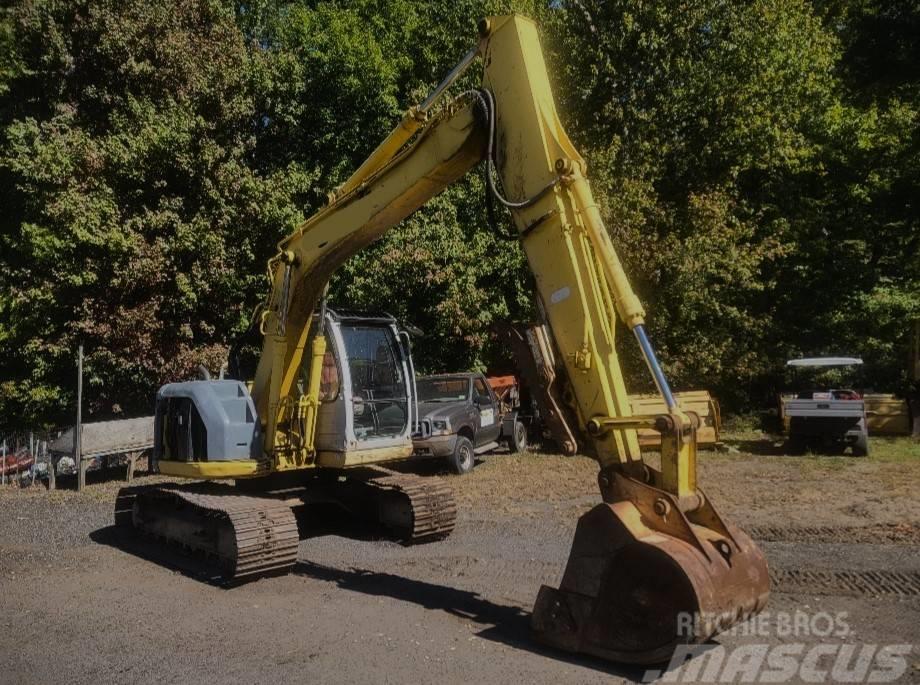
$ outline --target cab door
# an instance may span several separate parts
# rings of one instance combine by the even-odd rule
[[[350,385],[351,405],[351,428],[356,440],[366,449],[401,442],[408,437],[409,405],[409,393],[407,375],[394,331],[389,325],[364,323],[356,324],[347,322],[341,324],[339,329],[342,337]]]
[[[476,447],[480,446],[497,440],[501,432],[501,419],[499,415],[497,403],[494,394],[491,389],[482,377],[478,377],[473,380],[472,397],[474,407],[478,412],[479,431],[476,436]]]

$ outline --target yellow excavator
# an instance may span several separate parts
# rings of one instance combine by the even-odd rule
[[[392,471],[385,465],[412,457],[412,434],[432,428],[419,421],[409,338],[393,318],[330,309],[323,294],[330,278],[339,266],[478,164],[484,164],[488,193],[509,210],[534,277],[541,321],[527,335],[528,363],[541,379],[541,398],[559,432],[570,437],[563,451],[579,450],[598,460],[601,503],[580,518],[560,588],[540,588],[531,619],[535,638],[549,645],[623,662],[652,663],[668,658],[677,645],[702,641],[763,609],[769,589],[766,561],[748,536],[721,517],[697,485],[696,418],[679,409],[646,335],[643,308],[632,290],[602,220],[585,175],[586,165],[559,122],[535,23],[521,16],[495,16],[480,21],[478,42],[428,98],[406,112],[399,124],[347,181],[329,195],[329,203],[286,238],[269,264],[272,291],[258,318],[264,343],[254,380],[209,379],[166,385],[157,393],[155,464],[161,474],[195,481],[126,488],[118,495],[116,525],[198,554],[216,580],[231,583],[291,569],[297,559],[298,516],[308,502],[333,500],[409,543],[445,538],[454,527],[456,505],[444,481]],[[632,414],[614,343],[617,316],[635,337],[668,412],[647,417]],[[644,462],[635,431],[652,427],[662,435],[660,469]],[[479,57],[483,75],[481,88],[448,96],[448,89]]]

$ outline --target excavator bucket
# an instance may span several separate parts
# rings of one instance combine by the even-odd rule
[[[760,611],[767,601],[769,586],[767,566],[763,554],[745,533],[724,522],[702,496],[695,510],[687,514],[680,509],[678,500],[664,491],[616,473],[604,495],[606,501],[580,517],[560,588],[541,587],[531,619],[536,639],[553,647],[632,664],[653,664],[668,660],[679,645],[699,643]]]

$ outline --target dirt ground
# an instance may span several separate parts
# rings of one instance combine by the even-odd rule
[[[557,652],[531,642],[528,615],[540,584],[559,585],[577,517],[599,502],[591,460],[539,454],[486,456],[469,477],[450,476],[429,465],[422,473],[449,478],[461,509],[455,533],[444,541],[408,548],[389,541],[351,537],[349,524],[326,526],[302,540],[295,573],[230,589],[208,585],[124,548],[113,529],[111,509],[119,483],[94,484],[86,492],[4,489],[0,494],[0,677],[3,683],[276,683],[313,681],[350,683],[455,682],[521,683],[525,682],[620,683],[651,677],[643,670]],[[720,451],[701,453],[701,483],[721,513],[752,533],[768,556],[774,588],[756,636],[739,629],[716,640],[727,648],[764,642],[769,648],[803,642],[805,652],[821,642],[850,648],[910,644],[900,682],[920,682],[920,448],[907,440],[873,440],[871,458],[788,456],[756,434],[735,434]],[[807,617],[792,636],[780,629],[784,615]],[[847,634],[830,636],[816,618],[829,617]],[[810,673],[797,671],[785,682],[802,682]],[[826,668],[820,683],[838,679]]]

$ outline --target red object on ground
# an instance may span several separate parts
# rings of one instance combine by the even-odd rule
[[[862,395],[858,392],[851,390],[836,390],[832,392],[833,399],[844,400],[858,400],[862,399]]]
[[[22,452],[18,454],[7,454],[5,465],[1,456],[0,458],[0,474],[7,475],[27,470],[33,464],[34,460],[33,456],[27,452]]]

